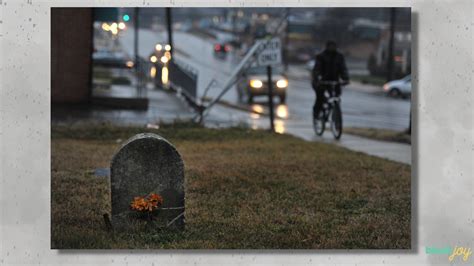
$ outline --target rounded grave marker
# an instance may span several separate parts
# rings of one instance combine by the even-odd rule
[[[153,220],[161,224],[180,228],[184,228],[184,205],[185,201],[184,184],[184,164],[179,153],[174,146],[161,136],[151,133],[143,133],[136,135],[128,140],[112,158],[111,167],[111,190],[112,212],[112,222],[114,226],[123,224],[131,219],[136,219],[130,206],[135,197],[145,197],[153,193],[161,195],[163,199],[163,203],[162,208]]]

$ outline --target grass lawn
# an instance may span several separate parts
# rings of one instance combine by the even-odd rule
[[[385,129],[367,128],[345,128],[344,131],[346,133],[372,139],[384,141],[404,143],[407,144],[411,144],[411,136],[404,131],[397,131]]]
[[[158,130],[140,128],[99,126],[53,127],[51,147],[52,157],[52,200],[51,204],[52,218],[51,236],[53,249],[140,248],[212,249],[216,248],[247,249],[405,249],[411,248],[410,166],[365,155],[328,144],[307,142],[287,135],[281,135],[241,128],[223,129],[208,129],[179,124],[162,127]],[[108,178],[94,176],[93,169],[108,167],[113,154],[127,138],[144,131],[158,133],[174,143],[185,162],[186,194],[186,230],[182,232],[164,231],[154,228],[140,228],[123,231],[107,232],[104,225],[102,215],[110,212]]]

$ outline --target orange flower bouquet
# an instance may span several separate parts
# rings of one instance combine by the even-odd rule
[[[153,193],[152,193],[145,197],[143,197],[139,196],[134,198],[130,205],[131,210],[137,212],[141,218],[145,217],[151,220],[153,217],[153,215],[157,215],[158,211],[161,207],[163,204],[163,199],[160,195]]]

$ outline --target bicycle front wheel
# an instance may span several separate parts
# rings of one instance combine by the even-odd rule
[[[342,134],[342,114],[340,106],[338,102],[336,102],[333,107],[331,119],[331,130],[333,135],[335,139],[340,139],[340,138]]]

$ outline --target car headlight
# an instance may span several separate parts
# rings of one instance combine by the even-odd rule
[[[254,80],[250,80],[250,86],[253,88],[261,88],[263,85],[262,81],[257,79],[252,79]]]
[[[281,79],[277,81],[276,86],[279,88],[286,88],[288,85],[288,81],[285,79]]]
[[[390,90],[389,89],[389,85],[388,84],[384,84],[383,86],[383,90],[386,91]]]

